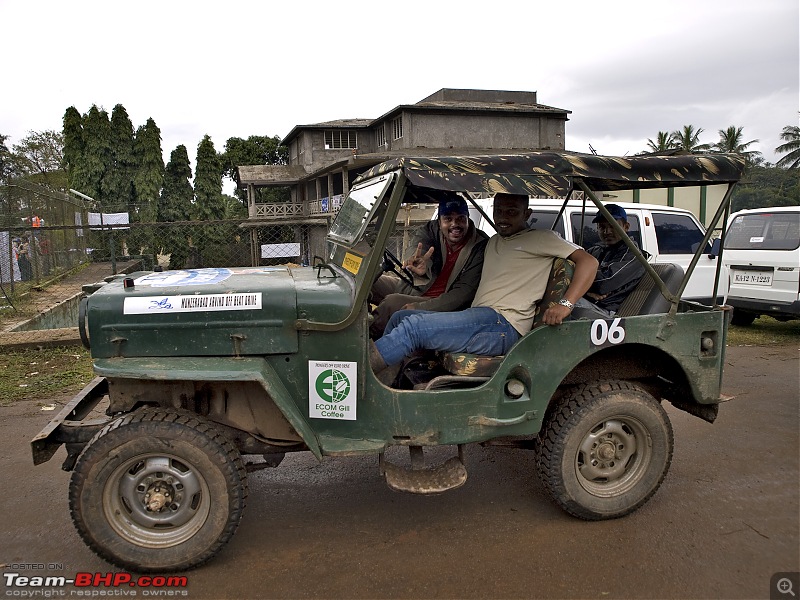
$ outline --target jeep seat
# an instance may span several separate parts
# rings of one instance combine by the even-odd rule
[[[563,297],[571,282],[575,266],[573,262],[567,259],[557,258],[553,263],[545,292],[536,309],[532,329],[543,326],[543,314],[546,309],[558,303]],[[480,377],[490,377],[496,370],[505,356],[485,356],[467,353],[445,352],[442,357],[444,368],[453,375]]]
[[[639,315],[665,313],[669,311],[670,303],[663,295],[650,276],[645,274],[634,289],[623,301],[615,316],[620,317]],[[662,263],[651,265],[673,295],[677,291],[684,275],[684,271],[680,265],[669,263]]]

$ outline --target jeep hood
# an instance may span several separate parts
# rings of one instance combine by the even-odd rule
[[[352,296],[350,284],[345,278],[319,278],[312,268],[254,267],[250,268],[215,268],[151,273],[141,272],[114,279],[87,298],[80,326],[87,329],[93,358],[160,356],[238,356],[292,353],[298,350],[298,331],[294,328],[297,317],[336,321],[348,314]]]

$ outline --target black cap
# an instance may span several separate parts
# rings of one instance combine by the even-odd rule
[[[616,204],[607,204],[603,206],[609,211],[609,212],[614,219],[619,220],[627,221],[627,214],[623,208]],[[600,212],[598,212],[592,221],[592,223],[597,223],[605,219]]]
[[[469,213],[466,201],[462,198],[450,198],[439,202],[438,215],[440,216],[452,214],[463,215],[468,215]]]

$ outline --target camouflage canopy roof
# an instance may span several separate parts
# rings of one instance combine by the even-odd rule
[[[563,152],[542,151],[519,154],[436,157],[401,157],[384,162],[371,168],[356,179],[356,183],[384,173],[401,170],[412,185],[441,190],[497,193],[502,192],[559,197],[565,196],[574,180],[581,179],[592,189],[598,191],[632,189],[644,189],[731,183],[740,180],[744,166],[743,158],[734,154],[710,154],[654,155],[626,157],[612,157]]]

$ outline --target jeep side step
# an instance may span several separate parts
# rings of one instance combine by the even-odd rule
[[[463,461],[464,455],[464,444],[458,444],[458,455],[437,466],[426,467],[422,446],[409,446],[411,464],[410,468],[396,465],[386,460],[383,452],[379,456],[380,472],[385,476],[386,483],[392,490],[420,494],[437,494],[460,487],[467,481],[467,472]]]

